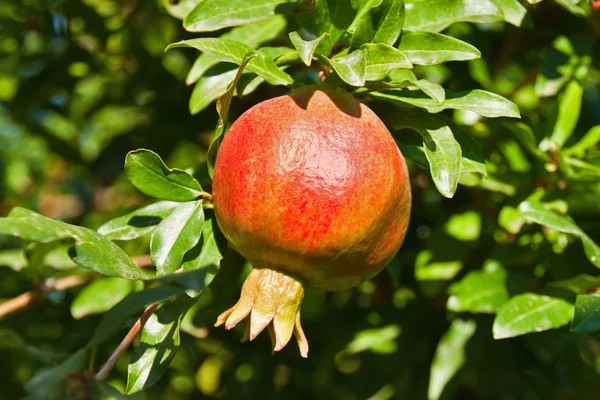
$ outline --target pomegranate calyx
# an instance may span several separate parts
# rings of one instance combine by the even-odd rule
[[[254,268],[245,281],[242,288],[240,298],[236,304],[218,317],[215,326],[225,325],[226,330],[231,329],[244,319],[249,316],[249,321],[242,341],[253,339],[267,327],[274,351],[279,351],[287,344],[294,335],[298,343],[302,357],[306,358],[308,351],[308,343],[303,331],[300,321],[300,307],[304,294],[304,288],[301,282],[285,274],[269,268]]]

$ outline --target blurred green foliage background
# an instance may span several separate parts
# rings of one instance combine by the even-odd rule
[[[483,53],[480,60],[415,68],[416,74],[455,92],[481,88],[506,96],[519,106],[523,121],[485,120],[470,112],[456,112],[448,114],[475,138],[486,158],[489,177],[460,187],[453,199],[446,199],[435,189],[428,172],[410,160],[414,205],[409,235],[399,255],[384,272],[356,289],[334,293],[308,292],[302,308],[303,325],[311,344],[309,359],[301,359],[293,345],[272,356],[266,334],[251,343],[238,344],[241,333],[211,328],[216,316],[234,302],[248,267],[240,257],[230,253],[216,279],[182,323],[182,344],[165,376],[146,392],[131,397],[138,399],[244,398],[329,399],[423,399],[431,389],[432,362],[440,364],[437,374],[464,365],[456,375],[451,371],[443,399],[597,399],[600,388],[600,338],[597,333],[573,334],[567,327],[511,339],[492,339],[493,316],[483,314],[463,315],[448,305],[448,298],[461,290],[450,282],[478,287],[462,279],[473,271],[499,272],[505,296],[528,292],[580,274],[597,274],[577,239],[555,230],[524,225],[515,208],[537,188],[545,189],[545,201],[568,213],[592,239],[600,239],[600,148],[592,146],[581,153],[580,163],[565,161],[540,145],[554,130],[567,83],[575,78],[584,89],[580,109],[564,113],[580,113],[566,148],[576,143],[594,126],[600,125],[600,95],[599,18],[586,4],[583,16],[569,9],[579,2],[565,0],[566,7],[548,0],[529,8],[527,23],[518,28],[505,23],[454,24],[444,32],[476,46]],[[169,166],[191,170],[206,191],[211,188],[205,160],[218,116],[212,105],[192,117],[188,108],[192,88],[184,83],[197,53],[182,48],[163,52],[168,43],[197,36],[183,30],[174,4],[147,0],[0,0],[0,217],[17,205],[37,211],[45,216],[96,229],[104,222],[151,202],[130,184],[122,172],[126,153],[144,147],[158,152]],[[87,342],[101,316],[94,315],[74,319],[72,302],[82,289],[55,292],[37,306],[0,320],[0,399],[20,399],[47,390],[32,378],[43,368],[57,365]],[[28,244],[14,237],[0,236],[0,297],[10,299],[48,279],[68,275],[74,267],[63,246],[56,247],[33,272],[22,250]],[[263,85],[254,94],[233,100],[231,114],[233,118],[258,101],[287,92],[287,88]],[[85,385],[86,376],[74,374],[65,390],[73,398],[94,398]],[[117,336],[97,349],[89,362],[91,369],[105,360],[121,339]],[[590,289],[575,283],[554,288],[555,295],[573,302],[576,295]],[[120,360],[108,383],[124,388],[129,354]],[[286,15],[289,32],[309,22],[312,10]],[[147,253],[148,237],[122,244],[133,256]],[[273,41],[277,45],[289,45],[285,34]],[[410,144],[411,133],[400,132]],[[437,348],[441,338],[448,347]]]

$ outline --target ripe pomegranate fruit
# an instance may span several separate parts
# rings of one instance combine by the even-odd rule
[[[228,330],[249,315],[250,320],[243,340],[255,338],[263,329],[268,328],[275,352],[284,347],[294,334],[297,339],[302,357],[307,357],[308,344],[300,324],[300,307],[305,287],[329,291],[350,288],[372,277],[385,267],[401,246],[407,230],[411,205],[411,190],[405,161],[390,133],[373,111],[340,88],[316,85],[304,87],[290,94],[261,102],[247,111],[233,124],[223,140],[216,159],[213,184],[214,210],[220,227],[232,246],[254,266],[243,286],[240,299],[233,307],[219,316],[215,326],[224,324]]]

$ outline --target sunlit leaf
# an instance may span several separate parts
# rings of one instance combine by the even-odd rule
[[[284,17],[280,15],[275,15],[263,21],[254,22],[254,23],[233,28],[229,31],[219,36],[219,38],[239,42],[248,46],[254,50],[261,45],[274,39],[283,31],[286,26],[286,21]],[[216,58],[208,53],[201,53],[195,61],[186,78],[186,83],[190,85],[195,82],[202,76],[212,67],[218,64],[220,60]]]
[[[431,367],[431,373],[429,382],[428,395],[428,400],[436,400],[440,398],[446,385],[450,380],[460,369],[464,364],[466,360],[465,349],[466,344],[476,331],[476,323],[472,320],[465,321],[461,320],[454,320],[438,344]]]
[[[200,239],[204,222],[204,211],[201,202],[189,202],[181,205],[172,212],[169,216],[162,220],[154,231],[151,238],[150,247],[153,264],[156,266],[158,275],[164,275],[174,273],[181,265],[185,253],[196,245]]]
[[[230,40],[215,38],[200,38],[177,42],[168,46],[167,50],[172,48],[183,47],[195,48],[212,56],[220,61],[241,65],[247,54],[259,54],[248,63],[247,67],[249,71],[253,72],[262,77],[271,84],[276,85],[287,85],[292,83],[293,79],[276,65],[273,60],[257,53],[250,47],[242,43]]]
[[[206,32],[213,31],[228,27],[252,23],[258,21],[268,18],[276,12],[278,8],[285,4],[294,2],[294,0],[254,0],[250,2],[243,0],[203,0],[185,17],[184,22],[185,29],[192,32]]]
[[[102,225],[98,230],[99,233],[111,240],[131,240],[142,236],[154,230],[158,224],[174,210],[181,203],[164,201],[154,203],[117,218],[111,220]]]
[[[182,315],[189,305],[190,301],[184,297],[180,297],[158,309],[148,320],[145,325],[140,337],[140,345],[132,356],[128,368],[126,393],[134,393],[144,390],[156,382],[164,374],[180,346],[179,329]]]
[[[72,239],[74,244],[69,253],[74,262],[85,268],[91,269],[108,276],[122,277],[128,279],[146,279],[144,275],[122,249],[100,234],[92,230],[82,227],[68,224],[48,218],[34,212],[21,208],[14,208],[6,218],[0,218],[0,233],[19,237],[25,240],[35,242],[50,242],[60,239]]]
[[[459,22],[465,22],[482,23],[500,21],[504,21],[504,16],[501,10],[490,0],[406,0],[405,3],[406,10],[404,24],[404,29],[411,30],[439,32],[452,24]]]
[[[514,296],[508,302],[501,306],[494,321],[493,330],[493,335],[495,339],[501,339],[513,337],[533,332],[539,332],[560,327],[569,323],[573,318],[573,314],[574,306],[568,302],[562,299],[530,293]]]
[[[312,59],[315,52],[325,55],[328,55],[331,51],[332,43],[329,34],[325,33],[316,39],[309,41],[303,40],[297,32],[292,32],[289,36],[292,43],[296,49],[301,59],[307,66],[311,66]]]
[[[332,45],[334,44],[340,39],[355,18],[356,11],[352,6],[351,0],[315,0],[316,12],[315,10],[316,24],[320,34],[328,33],[331,38]]]
[[[510,297],[506,284],[507,276],[506,270],[496,263],[490,263],[482,271],[471,271],[461,280],[451,285],[449,289],[450,296],[447,303],[447,308],[452,311],[459,312],[486,313],[493,313],[497,312],[498,308],[508,301]]]
[[[558,214],[557,212],[547,208],[541,203],[533,201],[527,201],[520,204],[519,209],[523,217],[530,222],[532,222],[549,227],[558,231],[574,235],[580,238],[583,244],[586,255],[595,266],[600,268],[600,247],[578,226],[567,216]]]
[[[449,61],[460,61],[476,59],[482,56],[477,48],[465,42],[442,34],[429,32],[404,30],[398,47],[409,59],[413,64],[424,65],[431,65],[440,64]]]
[[[71,314],[75,319],[80,319],[88,315],[95,314],[100,314],[109,310],[127,296],[133,289],[133,281],[117,278],[100,278],[86,285],[73,301],[70,306]]]
[[[386,44],[365,44],[360,48],[366,51],[366,80],[370,81],[383,79],[392,71],[399,68],[412,68],[412,64],[402,52],[393,47]]]

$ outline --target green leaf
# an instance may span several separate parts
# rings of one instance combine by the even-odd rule
[[[406,55],[413,64],[422,65],[434,65],[443,63],[449,61],[460,61],[476,59],[482,56],[479,50],[473,46],[460,40],[444,35],[438,33],[415,31],[403,30],[398,48]]]
[[[274,39],[282,33],[286,26],[286,21],[284,17],[280,15],[276,15],[265,20],[242,26],[236,27],[218,37],[218,38],[232,41],[236,41],[255,49],[261,45]],[[219,63],[218,59],[207,53],[201,53],[196,60],[189,72],[186,79],[186,83],[190,85],[195,82],[211,68]]]
[[[440,260],[432,250],[423,250],[417,254],[415,261],[415,276],[418,281],[445,281],[453,279],[460,271],[463,267],[463,261],[454,259],[451,257]]]
[[[200,38],[177,42],[168,46],[167,50],[173,48],[184,47],[195,48],[212,56],[220,61],[241,65],[247,54],[258,54],[258,56],[252,59],[247,66],[248,70],[255,73],[263,78],[272,85],[288,85],[293,83],[293,79],[286,73],[277,67],[274,61],[255,51],[250,47],[242,43],[230,40],[215,38]]]
[[[571,326],[571,331],[578,333],[592,332],[600,330],[600,294],[582,294],[577,296],[575,305],[574,316]]]
[[[140,345],[133,354],[128,367],[127,384],[125,392],[129,394],[143,391],[152,385],[163,376],[176,353],[180,344],[179,330],[182,316],[191,303],[188,298],[182,297],[167,303],[156,311],[148,320],[142,331],[140,338]]]
[[[533,155],[540,160],[547,160],[547,154],[541,151],[538,147],[536,138],[535,134],[531,128],[527,125],[521,122],[506,122],[502,125],[509,129],[521,144],[523,148],[530,152]]]
[[[229,125],[228,118],[228,112],[235,89],[247,65],[256,57],[256,53],[248,53],[244,58],[240,65],[234,78],[226,92],[217,100],[217,111],[219,115],[219,120],[217,128],[215,131],[215,137],[209,148],[207,158],[208,171],[212,179],[214,172],[214,164],[216,160],[218,149],[222,140],[222,137]]]
[[[521,230],[526,221],[522,216],[518,209],[510,206],[504,206],[500,211],[498,218],[498,225],[503,228],[507,231],[514,235],[518,234]]]
[[[328,33],[331,39],[332,44],[335,44],[340,39],[352,22],[356,13],[352,6],[351,0],[315,0],[316,9],[315,9],[316,25],[320,34]]]
[[[378,43],[394,45],[401,33],[404,17],[404,4],[403,0],[385,0],[377,1],[363,2],[351,26],[347,31],[352,32],[351,47],[356,48],[365,43]]]
[[[202,76],[198,81],[195,86],[189,101],[189,110],[192,115],[197,114],[206,108],[226,92],[237,73],[237,69],[227,71],[213,75]]]
[[[482,225],[481,217],[476,211],[467,211],[466,212],[453,214],[445,225],[445,229],[448,234],[460,241],[469,242],[477,241],[479,239],[481,232],[481,223]]]
[[[165,275],[173,273],[180,267],[185,253],[196,245],[200,239],[203,223],[204,225],[204,211],[201,202],[189,202],[181,205],[177,208],[157,226],[151,237],[150,247],[152,260],[157,269],[158,275]]]
[[[438,32],[455,23],[460,22],[487,23],[505,20],[501,10],[490,0],[406,0],[405,5],[406,9],[403,29],[410,30]]]
[[[193,32],[206,32],[215,31],[223,28],[247,24],[263,20],[276,13],[277,8],[287,3],[295,2],[292,0],[254,0],[250,1],[242,0],[203,0],[185,17],[183,25],[186,30]]]
[[[456,190],[461,172],[462,156],[462,148],[455,138],[449,125],[441,119],[426,114],[421,112],[413,112],[406,110],[406,111],[395,113],[390,117],[389,122],[393,130],[397,130],[405,128],[411,129],[421,134],[423,139],[425,154],[429,163],[432,177],[435,185],[440,193],[445,197],[452,198]]]
[[[386,44],[365,44],[360,48],[366,52],[366,80],[372,81],[385,79],[384,78],[392,71],[399,68],[412,68],[412,64],[402,52],[391,46]]]
[[[218,268],[226,250],[227,244],[219,229],[215,218],[211,218],[204,223],[202,234],[202,241],[198,243],[196,247],[197,251],[191,250],[186,256],[183,265],[183,269],[186,271],[212,267]]]
[[[548,97],[556,95],[561,89],[566,84],[572,79],[584,79],[588,72],[591,61],[591,53],[593,42],[590,36],[585,34],[566,36],[561,35],[553,42],[552,47],[545,52],[542,62],[542,68],[536,79],[535,88],[536,94],[541,97]]]
[[[500,95],[482,90],[477,89],[469,92],[455,93],[445,91],[445,100],[440,104],[430,97],[422,94],[421,92],[391,89],[384,92],[374,92],[370,94],[375,98],[395,103],[403,103],[426,109],[429,113],[438,113],[446,109],[456,109],[474,112],[483,116],[492,118],[499,117],[507,117],[520,118],[520,114],[517,106],[513,103]]]
[[[506,287],[507,271],[496,263],[490,263],[482,271],[471,271],[460,281],[452,284],[449,289],[450,296],[447,303],[447,309],[456,312],[489,313],[496,313],[500,306],[509,301],[510,295]]]
[[[310,66],[315,52],[327,56],[331,52],[332,44],[328,33],[324,33],[317,39],[310,41],[304,41],[296,31],[289,34],[289,36],[291,41],[299,55],[300,59],[308,66]]]
[[[550,287],[554,287],[565,288],[573,292],[578,293],[585,293],[600,286],[600,277],[596,276],[592,276],[587,274],[579,274],[574,277],[562,280],[551,282],[548,284]]]
[[[539,332],[560,327],[567,324],[572,320],[574,306],[568,302],[560,298],[556,298],[530,293],[526,293],[512,298],[499,309],[493,325],[493,335],[495,339],[501,339],[513,337],[533,332]]]
[[[100,278],[93,281],[83,288],[71,304],[70,308],[71,314],[75,319],[80,319],[88,315],[95,314],[100,314],[109,310],[132,292],[134,286],[132,281],[119,278]]]
[[[101,344],[121,331],[125,326],[128,319],[141,312],[152,303],[166,300],[174,296],[185,296],[185,292],[183,288],[166,285],[161,285],[155,287],[132,293],[123,300],[104,315],[95,330],[87,345],[88,348]]]
[[[59,396],[63,382],[72,374],[82,370],[84,366],[87,356],[87,349],[83,348],[73,354],[59,365],[49,368],[42,369],[38,372],[26,383],[25,388],[32,398],[41,400],[54,399]]]
[[[181,202],[195,200],[201,193],[201,187],[197,180],[183,170],[177,169],[169,169],[158,155],[152,151],[144,149],[138,149],[127,154],[125,162],[125,173],[132,184],[139,190],[145,194],[153,197],[161,199]]]
[[[120,277],[128,279],[145,279],[145,275],[141,272],[123,250],[105,237],[94,231],[86,228],[68,224],[48,218],[34,212],[21,208],[14,208],[6,218],[0,218],[0,233],[19,237],[25,240],[29,241],[46,243],[61,239],[72,239],[74,244],[69,253],[74,262],[83,267],[94,270],[104,275]]]
[[[576,80],[572,80],[567,86],[560,100],[557,120],[550,139],[559,149],[564,145],[573,132],[577,124],[580,115],[583,93],[583,88]]]
[[[329,63],[343,81],[352,86],[360,87],[365,85],[366,77],[366,68],[367,64],[366,59],[366,52],[359,49],[343,57],[334,59],[329,59],[325,57],[322,57],[325,61]]]
[[[382,83],[385,87],[398,88],[414,87],[418,88],[433,99],[439,104],[442,104],[445,99],[445,91],[441,85],[422,79],[418,80],[412,71],[410,71],[403,69],[397,69],[388,74],[391,81]]]
[[[572,155],[583,156],[586,150],[595,146],[600,142],[600,125],[596,125],[589,130],[577,143],[569,148],[564,150],[563,153],[565,155]]]
[[[527,9],[523,6],[519,0],[492,0],[501,10],[504,15],[504,19],[511,24],[518,27],[525,25],[530,25],[530,21],[527,17]]]
[[[168,13],[176,18],[183,20],[202,0],[180,0],[176,2],[172,0],[162,0],[162,3]]]
[[[111,220],[102,225],[97,232],[112,240],[132,240],[142,236],[154,230],[156,226],[176,208],[181,203],[165,201],[154,203],[117,218]]]
[[[400,336],[401,330],[398,325],[389,325],[387,326],[373,329],[363,330],[357,333],[352,340],[346,347],[345,352],[349,354],[357,354],[364,351],[370,351],[379,354],[393,354],[397,349],[396,339]]]
[[[428,400],[436,400],[440,398],[446,385],[450,380],[460,369],[464,365],[466,360],[465,349],[466,344],[476,331],[476,323],[472,320],[454,320],[438,344],[431,367],[431,371],[428,390]]]
[[[586,255],[593,265],[600,268],[600,247],[588,237],[586,233],[567,216],[561,215],[552,210],[545,208],[543,204],[535,201],[525,201],[518,206],[522,216],[528,221],[549,227],[558,231],[574,235],[580,238],[583,244]]]

